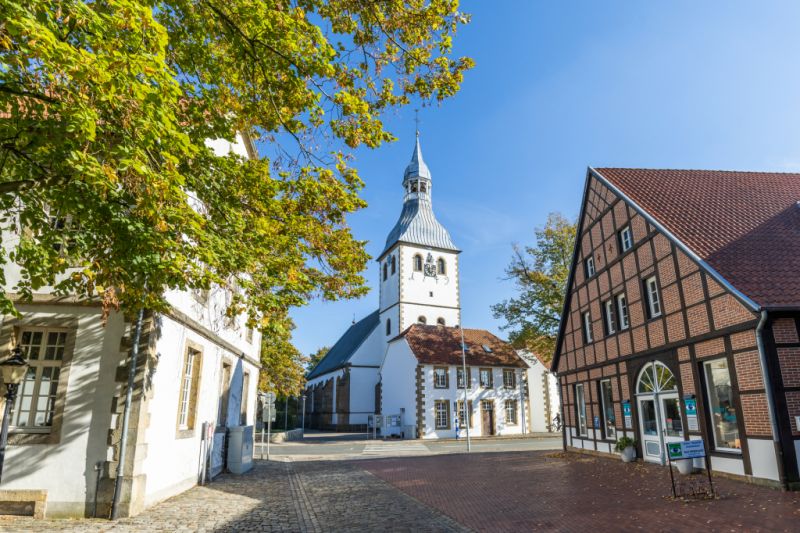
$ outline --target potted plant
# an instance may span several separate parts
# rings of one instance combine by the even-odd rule
[[[623,462],[628,463],[634,461],[636,458],[636,441],[629,437],[623,436],[615,443],[615,451],[619,452]]]

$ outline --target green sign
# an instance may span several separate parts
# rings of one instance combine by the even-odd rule
[[[706,456],[703,440],[699,439],[695,440],[667,443],[667,448],[670,460],[701,458]]]

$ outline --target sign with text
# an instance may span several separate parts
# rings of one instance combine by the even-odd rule
[[[623,402],[622,407],[623,405],[624,425],[626,429],[630,429],[633,427],[632,424],[631,406],[630,402]]]
[[[687,419],[687,429],[690,431],[698,431],[699,429],[698,419],[697,412],[697,402],[695,398],[691,398],[688,397],[684,399],[685,412]]]
[[[670,443],[667,443],[667,447],[670,460],[702,458],[706,456],[704,442],[701,438],[700,440],[694,440]]]

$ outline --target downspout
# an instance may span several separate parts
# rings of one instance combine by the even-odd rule
[[[131,352],[131,359],[129,367],[127,387],[123,414],[122,433],[120,441],[120,446],[119,461],[117,467],[113,498],[111,512],[111,519],[116,520],[119,516],[119,501],[121,494],[125,460],[128,437],[128,431],[133,392],[137,365],[139,345],[143,321],[144,309],[140,308],[136,323]]]
[[[783,454],[779,436],[779,431],[775,409],[775,404],[773,396],[774,392],[772,388],[767,364],[767,358],[763,338],[763,329],[767,320],[767,310],[761,310],[761,314],[759,322],[756,329],[756,338],[760,359],[762,371],[762,376],[764,383],[770,419],[778,469],[779,481],[783,490],[787,489],[785,469]]]

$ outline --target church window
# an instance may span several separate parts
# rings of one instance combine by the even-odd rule
[[[427,192],[427,187],[425,183],[420,183],[420,192],[424,193]]]
[[[386,335],[390,335],[391,333],[391,321],[392,320],[388,319],[386,321]]]
[[[392,275],[396,273],[396,257],[393,255],[391,258],[391,273]]]
[[[417,320],[418,323],[424,325],[427,323],[427,320],[425,316],[419,316]]]
[[[414,263],[414,270],[420,272],[418,271],[422,271],[423,267],[423,260],[421,255],[420,254],[416,254],[413,259]]]
[[[443,258],[439,258],[437,262],[437,266],[438,274],[443,275],[447,274],[446,273],[446,264],[444,259]]]
[[[441,317],[440,317],[438,318],[437,319],[437,325],[444,326],[445,326],[445,319]]]
[[[383,264],[383,279],[384,281],[387,280],[388,274],[388,262]]]

